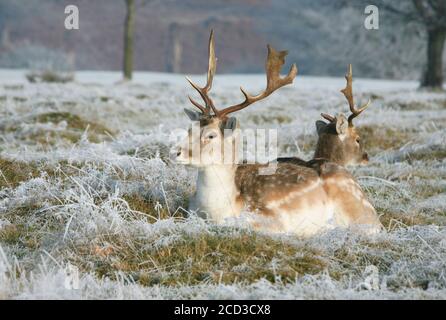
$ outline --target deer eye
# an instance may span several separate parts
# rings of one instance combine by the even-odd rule
[[[360,142],[360,138],[357,138],[356,141],[359,145]]]
[[[207,135],[207,139],[212,139],[216,138],[217,135],[215,133],[211,133]]]

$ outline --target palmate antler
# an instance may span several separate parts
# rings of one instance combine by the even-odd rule
[[[238,111],[247,107],[255,102],[259,101],[267,97],[276,90],[284,86],[292,83],[298,72],[296,64],[292,65],[288,75],[282,78],[280,76],[280,71],[285,61],[285,57],[288,52],[286,51],[277,51],[268,44],[268,55],[265,67],[266,68],[267,84],[266,89],[258,95],[253,96],[249,94],[242,88],[240,88],[245,98],[243,102],[226,108],[221,110],[217,110],[208,94],[212,86],[212,82],[216,69],[216,62],[214,46],[213,31],[211,31],[209,43],[209,60],[207,84],[202,88],[193,83],[189,78],[187,78],[193,87],[197,90],[207,106],[204,107],[189,97],[190,101],[205,115],[210,115],[211,110],[215,113],[213,114],[221,119],[225,119],[228,114]]]
[[[277,51],[268,44],[268,55],[265,67],[266,68],[267,84],[266,89],[258,95],[253,96],[249,94],[241,87],[239,88],[245,97],[245,99],[242,103],[228,107],[220,111],[219,112],[219,117],[226,117],[230,113],[238,111],[247,107],[255,102],[259,101],[267,97],[276,90],[284,86],[292,83],[298,72],[296,64],[292,65],[288,75],[283,78],[280,77],[280,71],[285,61],[285,57],[288,52],[286,51]]]
[[[353,126],[353,119],[363,112],[370,104],[371,102],[370,100],[364,105],[358,109],[355,106],[353,97],[352,84],[352,66],[350,63],[348,67],[348,72],[345,76],[346,82],[346,87],[340,91],[344,94],[348,102],[351,113],[351,114],[348,118],[348,120],[349,126]],[[321,116],[331,122],[335,122],[335,117],[332,116],[324,113],[322,113]]]

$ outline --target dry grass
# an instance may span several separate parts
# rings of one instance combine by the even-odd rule
[[[1,218],[5,218],[11,223],[0,229],[0,243],[4,243],[10,245],[31,250],[35,250],[40,247],[45,233],[41,232],[44,227],[48,225],[46,219],[37,219],[35,216],[36,212],[41,208],[39,203],[34,203],[32,204],[24,205],[11,210]]]
[[[129,242],[128,239],[106,236],[93,243],[82,246],[75,251],[80,252],[79,261],[73,262],[81,265],[88,270],[95,270],[99,276],[105,276],[113,278],[117,270],[126,273],[139,283],[150,286],[155,284],[170,285],[193,285],[205,282],[210,283],[232,283],[236,282],[251,283],[262,278],[274,282],[280,280],[286,282],[293,282],[297,277],[307,274],[314,274],[323,271],[327,266],[315,250],[289,244],[262,235],[251,233],[242,233],[234,235],[228,235],[223,232],[215,234],[178,235],[180,239],[169,245],[157,248],[141,239]]]
[[[147,216],[147,222],[152,223],[160,219],[166,219],[171,217],[171,215],[165,206],[160,206],[157,209],[157,202],[144,196],[140,194],[134,194],[130,195],[125,195],[122,197],[128,204],[131,210],[137,211],[143,213]]]
[[[34,230],[30,226],[23,224],[16,225],[12,224],[4,227],[0,230],[0,242],[10,245],[12,245],[31,250],[36,250],[40,247],[41,243],[41,238],[39,233]]]
[[[26,75],[27,80],[31,83],[45,82],[48,83],[65,83],[70,82],[74,80],[74,75],[69,73],[61,73],[53,71],[47,70],[43,70],[45,71],[37,71],[31,72]]]
[[[405,155],[404,159],[409,161],[420,160],[427,160],[440,161],[446,159],[446,148],[442,149],[440,149],[425,151],[415,152]]]
[[[35,119],[36,122],[41,123],[50,123],[57,124],[63,121],[67,121],[67,129],[63,132],[54,132],[54,135],[68,140],[74,143],[78,142],[82,134],[88,129],[88,139],[93,142],[97,143],[107,139],[106,133],[112,135],[113,131],[102,125],[94,122],[89,121],[77,115],[67,112],[50,112],[38,115]]]
[[[404,130],[378,126],[360,126],[358,130],[364,145],[365,150],[372,153],[391,149],[395,150],[401,147],[409,141],[413,133]]]
[[[73,144],[79,142],[83,134],[86,134],[89,141],[97,143],[110,140],[110,136],[113,136],[115,133],[104,125],[91,121],[85,119],[78,115],[67,112],[46,112],[26,119],[27,126],[34,123],[43,124],[50,123],[54,125],[58,125],[63,122],[66,122],[66,127],[63,131],[55,128],[37,128],[23,136],[19,133],[18,138],[20,137],[22,140],[35,142],[49,150],[48,148],[62,142]],[[14,123],[9,125],[4,126],[3,129],[6,133],[20,132],[21,129],[19,123]]]
[[[3,115],[0,125],[5,142],[2,148],[0,187],[0,244],[11,266],[17,261],[27,278],[32,271],[34,278],[25,283],[15,280],[0,289],[0,296],[16,298],[25,292],[32,297],[59,294],[64,281],[59,273],[68,261],[80,268],[82,277],[89,273],[99,276],[81,279],[80,297],[95,297],[106,291],[101,297],[113,297],[128,290],[160,291],[163,297],[185,297],[179,291],[198,292],[200,297],[241,297],[237,290],[250,297],[249,284],[259,287],[257,297],[272,295],[278,297],[329,298],[393,297],[390,292],[406,297],[423,297],[425,288],[440,288],[444,297],[444,228],[446,217],[443,200],[445,171],[439,130],[444,130],[444,112],[436,101],[438,111],[419,118],[419,112],[405,111],[428,107],[432,99],[414,96],[413,103],[381,92],[374,94],[385,104],[395,98],[392,108],[368,114],[370,125],[358,128],[367,151],[378,156],[368,166],[355,168],[353,172],[375,206],[387,231],[371,237],[342,230],[334,230],[311,239],[300,239],[292,235],[267,235],[240,228],[213,225],[198,218],[182,216],[179,207],[187,208],[187,199],[195,190],[195,173],[167,161],[170,131],[188,121],[178,117],[178,103],[185,102],[184,92],[175,86],[94,85],[73,83],[68,85],[63,95],[51,85],[27,85],[16,88],[6,88],[0,97]],[[309,156],[315,147],[317,137],[313,130],[307,132],[308,124],[299,114],[312,109],[315,121],[320,115],[313,109],[326,98],[307,91],[311,101],[306,109],[296,102],[291,90],[288,102],[271,97],[269,108],[248,110],[242,116],[243,124],[255,127],[291,123],[301,128],[280,131],[280,150],[297,149],[292,143],[296,140],[300,151]],[[379,269],[379,282],[388,285],[366,293],[352,289],[365,281],[364,270],[372,265]],[[408,122],[403,125],[382,122],[382,117],[394,117],[396,103],[408,104],[399,110]],[[100,114],[104,116],[100,121],[129,132],[120,135],[93,120]],[[412,140],[415,144],[405,159],[398,149]],[[205,284],[221,284],[236,284],[230,287],[217,287],[211,294]],[[129,277],[145,287],[127,286]],[[43,293],[37,292],[39,278],[44,280]],[[162,123],[156,120],[162,109],[166,113]],[[101,277],[117,281],[99,285]],[[85,136],[93,143],[77,143]],[[28,181],[46,172],[44,179]],[[158,155],[165,162],[148,160]],[[113,141],[108,140],[107,132],[114,135]]]
[[[8,160],[0,158],[0,169],[1,173],[0,180],[0,188],[10,187],[11,188],[17,187],[21,182],[26,181],[32,178],[38,177],[40,175],[41,171],[37,165],[35,164],[28,163],[17,161]]]
[[[384,227],[389,231],[399,227],[408,227],[418,225],[426,225],[431,223],[429,217],[422,213],[413,211],[408,213],[391,211],[392,210],[385,210],[377,208],[378,212],[380,215],[380,220]]]
[[[251,123],[251,120],[255,125],[270,124],[286,124],[290,123],[294,120],[293,119],[287,115],[279,115],[281,114],[275,115],[271,115],[253,114],[248,117],[248,119]]]
[[[356,245],[358,245],[358,247],[353,248],[347,245],[345,245],[335,250],[331,258],[335,263],[332,265],[336,267],[331,270],[330,275],[337,279],[351,275],[353,270],[358,274],[362,273],[367,266],[371,265],[376,266],[381,273],[387,273],[392,263],[400,259],[403,254],[400,249],[392,243],[387,241],[374,243],[367,241],[362,241]]]

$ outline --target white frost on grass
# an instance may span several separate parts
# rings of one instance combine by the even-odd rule
[[[359,101],[372,97],[372,106],[354,122],[360,129],[362,125],[407,131],[407,138],[388,150],[377,147],[368,166],[351,169],[383,218],[417,217],[415,225],[398,222],[376,237],[362,237],[338,229],[305,241],[290,235],[266,235],[302,249],[317,250],[329,267],[316,275],[299,275],[294,279],[277,279],[273,282],[261,277],[250,283],[239,280],[230,284],[204,282],[197,285],[143,286],[128,273],[116,268],[114,278],[97,276],[97,266],[86,260],[87,270],[80,273],[80,290],[66,290],[64,268],[71,258],[84,259],[76,244],[94,243],[103,237],[116,237],[129,246],[137,242],[151,250],[174,246],[191,237],[224,235],[232,238],[252,231],[245,227],[249,213],[218,227],[194,216],[182,217],[188,198],[195,190],[195,171],[168,162],[169,138],[173,129],[187,127],[189,122],[182,109],[189,106],[186,94],[195,94],[182,77],[160,74],[137,74],[133,83],[115,84],[119,77],[117,73],[78,73],[77,82],[65,84],[27,84],[20,72],[0,71],[0,158],[39,167],[49,172],[22,181],[15,187],[5,186],[0,189],[0,230],[10,230],[11,234],[0,241],[0,298],[167,299],[175,298],[248,299],[280,298],[285,299],[446,299],[446,239],[445,220],[446,162],[444,158],[446,127],[445,94],[417,91],[417,83],[359,79],[355,80],[355,93]],[[315,122],[323,111],[332,114],[348,111],[347,104],[339,91],[345,84],[343,78],[299,77],[294,85],[283,89],[257,105],[237,114],[243,128],[278,128],[280,155],[299,155],[309,159],[314,144]],[[101,136],[98,144],[90,140],[84,129],[77,142],[67,142],[61,135],[66,132],[67,121],[36,123],[37,115],[67,112],[109,128],[113,134]],[[264,76],[249,75],[217,77],[213,94],[217,106],[222,107],[242,100],[239,84],[251,92],[264,88]],[[160,219],[132,209],[126,197],[135,195],[147,200],[149,209],[167,211],[169,216]],[[247,270],[244,265],[235,265],[234,270]],[[377,267],[378,279],[370,278]],[[194,76],[194,80],[203,80],[203,76]]]

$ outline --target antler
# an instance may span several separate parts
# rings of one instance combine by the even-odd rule
[[[280,71],[285,61],[285,56],[289,53],[286,51],[277,51],[268,44],[268,55],[265,67],[266,68],[267,84],[266,89],[255,97],[249,94],[241,87],[240,89],[245,97],[245,99],[242,103],[228,107],[222,110],[218,111],[217,115],[221,118],[225,118],[229,114],[238,111],[247,107],[253,103],[266,98],[276,90],[284,86],[292,83],[298,72],[296,64],[292,65],[288,74],[288,75],[283,78],[280,77]]]
[[[207,82],[204,87],[200,87],[194,83],[193,83],[191,79],[187,77],[186,78],[191,85],[196,89],[204,101],[206,106],[204,107],[194,100],[189,96],[189,99],[193,105],[195,105],[205,115],[210,115],[211,109],[216,115],[218,112],[214,105],[212,100],[209,96],[208,93],[212,87],[213,78],[215,74],[216,70],[216,64],[217,60],[215,56],[214,39],[213,30],[211,30],[209,41],[209,46],[208,51],[209,57],[207,78]]]
[[[321,116],[327,120],[331,122],[334,122],[336,118],[330,115],[325,113],[321,113]]]
[[[347,100],[352,114],[348,117],[348,122],[351,127],[352,125],[352,120],[360,114],[369,106],[371,101],[370,100],[364,105],[360,108],[359,109],[355,108],[353,97],[352,86],[352,65],[350,64],[349,63],[348,72],[345,76],[347,82],[345,88],[340,91],[343,93]]]
[[[267,87],[263,92],[255,96],[250,95],[242,88],[240,88],[245,97],[245,101],[239,104],[231,106],[219,111],[215,107],[212,100],[208,94],[212,86],[213,78],[216,71],[216,61],[214,43],[213,30],[211,30],[209,42],[209,62],[208,67],[207,82],[205,86],[201,87],[192,82],[190,78],[186,77],[189,82],[199,93],[205,103],[204,107],[189,96],[189,99],[193,105],[197,107],[205,115],[210,115],[212,110],[215,115],[221,119],[224,119],[229,114],[242,109],[257,101],[261,100],[267,97],[279,88],[292,83],[298,72],[296,64],[292,65],[288,75],[283,78],[280,77],[280,72],[281,68],[285,62],[285,57],[288,52],[286,51],[277,51],[268,44],[268,55],[266,63]]]

